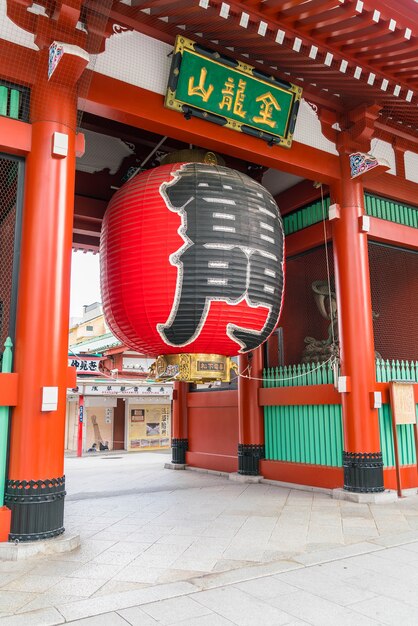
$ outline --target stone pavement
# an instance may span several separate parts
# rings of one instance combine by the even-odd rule
[[[35,624],[53,625],[71,621],[87,626],[172,624],[201,626],[223,624],[372,624],[418,624],[418,495],[387,504],[358,504],[333,499],[326,493],[291,489],[267,483],[247,484],[232,482],[225,476],[190,471],[178,472],[162,469],[169,456],[156,453],[112,454],[66,459],[67,490],[66,529],[82,534],[82,546],[73,552],[14,562],[0,562],[0,626]]]

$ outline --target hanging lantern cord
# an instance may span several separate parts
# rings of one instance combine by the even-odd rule
[[[338,363],[338,359],[335,355],[331,355],[327,360],[319,363],[316,367],[312,368],[309,372],[305,372],[300,374],[285,378],[280,378],[280,382],[285,381],[289,381],[304,377],[305,377],[309,374],[322,368],[328,363],[332,364],[332,367]],[[251,376],[251,368],[247,367],[243,373],[239,373],[237,375],[242,378],[259,381],[270,382],[276,382],[278,378],[257,378]],[[245,372],[249,368],[249,375],[245,375]]]

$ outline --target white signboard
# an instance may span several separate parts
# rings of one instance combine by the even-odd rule
[[[72,356],[68,358],[68,367],[76,367],[77,374],[95,374],[99,373],[99,368],[100,358],[96,357],[89,358],[85,357]]]
[[[137,385],[129,383],[110,383],[108,384],[99,384],[83,385],[84,389],[84,395],[108,395],[112,396],[116,395],[123,396],[147,396],[152,397],[165,395],[171,398],[172,392],[172,387],[165,385],[152,385],[148,386],[144,385]]]

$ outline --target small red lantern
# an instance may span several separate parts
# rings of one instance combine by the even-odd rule
[[[246,175],[225,167],[198,163],[177,163],[154,168],[138,175],[126,183],[111,199],[105,215],[100,246],[102,292],[105,316],[113,333],[129,347],[143,353],[157,355],[156,376],[160,379],[173,375],[182,380],[229,380],[230,361],[227,357],[253,350],[266,340],[277,325],[282,303],[284,283],[284,233],[278,207],[268,191]]]

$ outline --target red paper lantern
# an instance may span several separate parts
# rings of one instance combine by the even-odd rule
[[[112,332],[129,347],[140,352],[157,356],[188,353],[232,356],[255,349],[268,337],[277,325],[282,304],[284,281],[284,237],[282,223],[277,205],[268,191],[246,175],[225,167],[195,163],[164,165],[137,175],[116,192],[107,209],[103,224],[100,250],[102,295],[105,315]]]

